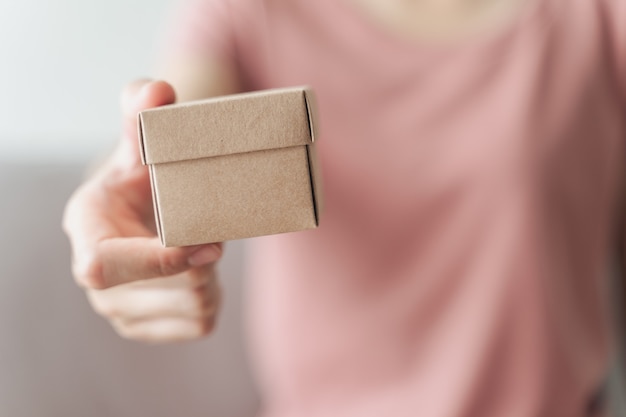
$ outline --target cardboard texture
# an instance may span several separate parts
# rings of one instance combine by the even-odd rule
[[[310,229],[318,226],[321,206],[321,192],[314,146],[315,134],[314,105],[312,91],[303,87],[240,94],[181,104],[164,106],[140,112],[138,116],[139,136],[142,161],[149,166],[157,227],[161,241],[166,246],[183,246]]]

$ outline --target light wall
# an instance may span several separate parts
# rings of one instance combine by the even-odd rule
[[[175,0],[112,0],[100,2],[73,0],[0,0],[0,157],[13,159],[82,160],[111,147],[119,129],[118,103],[120,90],[125,83],[135,78],[149,75],[156,53],[159,35],[163,30]]]

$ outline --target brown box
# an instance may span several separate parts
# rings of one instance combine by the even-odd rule
[[[180,246],[229,240],[315,228],[319,224],[320,196],[314,149],[315,128],[312,91],[299,87],[240,94],[181,104],[164,106],[140,112],[138,116],[140,148],[143,163],[149,165],[157,228],[162,242],[165,246]]]

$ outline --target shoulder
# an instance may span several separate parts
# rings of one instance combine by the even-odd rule
[[[603,35],[604,48],[607,52],[613,75],[616,77],[620,90],[626,104],[626,0],[587,0],[596,3],[599,10],[601,22],[601,27]]]
[[[626,98],[626,0],[540,0],[549,6],[552,32],[558,34],[559,45],[565,46],[578,56],[584,56],[593,57],[595,62],[588,64],[597,69],[603,74],[608,75],[617,87],[624,98]]]

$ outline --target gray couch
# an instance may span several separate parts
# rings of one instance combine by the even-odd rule
[[[0,417],[164,417],[185,416],[245,417],[253,415],[258,407],[258,399],[247,367],[241,328],[241,264],[244,248],[240,242],[230,243],[220,267],[226,298],[217,334],[202,342],[171,346],[149,346],[126,341],[116,337],[108,325],[91,311],[82,293],[72,282],[69,267],[69,246],[59,226],[64,203],[81,178],[84,167],[77,165],[58,165],[16,164],[0,160]],[[615,392],[624,391],[614,383]]]
[[[73,283],[69,267],[69,247],[60,225],[64,203],[81,178],[84,167],[76,165],[50,165],[16,164],[0,160],[0,417],[195,417],[199,416],[242,417],[254,415],[257,405],[257,398],[246,364],[240,322],[240,297],[242,245],[238,243],[229,244],[221,268],[226,299],[216,336],[201,342],[170,346],[150,346],[126,341],[116,336],[107,323],[92,312],[80,290]]]

